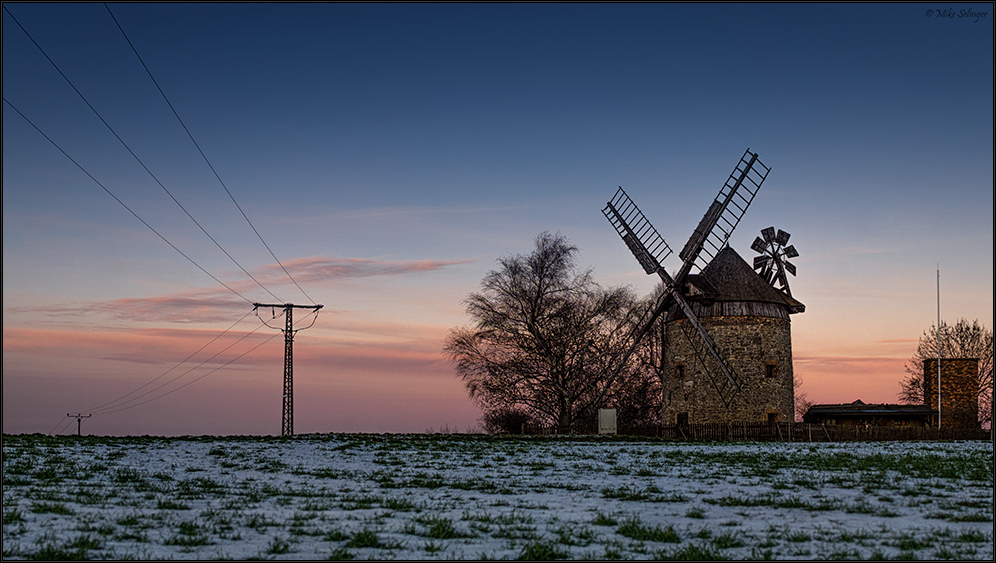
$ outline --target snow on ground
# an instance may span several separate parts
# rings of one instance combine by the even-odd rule
[[[3,437],[3,558],[221,559],[463,559],[502,558],[819,559],[840,558],[993,559],[993,448],[991,442],[783,443],[692,444],[609,437],[556,438],[414,435],[316,435],[291,438],[54,438],[35,435]]]

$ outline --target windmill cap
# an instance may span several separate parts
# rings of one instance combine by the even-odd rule
[[[722,302],[738,301],[747,302],[762,302],[773,303],[785,306],[792,313],[805,311],[805,305],[788,295],[765,282],[743,258],[728,245],[720,251],[706,266],[698,276],[689,276],[690,299],[694,298],[695,293],[701,294],[702,298]]]

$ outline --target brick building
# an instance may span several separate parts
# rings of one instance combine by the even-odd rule
[[[722,399],[706,369],[715,374],[721,373],[712,358],[701,350],[701,340],[677,304],[667,312],[663,325],[664,354],[663,417],[665,424],[694,424],[720,422],[774,422],[791,421],[794,417],[794,385],[792,360],[790,315],[806,310],[803,304],[768,284],[729,246],[718,253],[700,274],[688,277],[686,300],[741,383],[741,387],[728,406]]]
[[[978,428],[979,359],[941,358],[941,390],[940,413],[942,427],[959,428]],[[938,400],[937,387],[937,358],[924,360],[924,394],[925,402],[930,408],[937,409]]]

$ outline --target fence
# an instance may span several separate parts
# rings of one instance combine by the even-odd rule
[[[983,429],[886,426],[845,426],[793,423],[712,423],[706,424],[630,426],[621,423],[618,427],[618,435],[654,437],[671,441],[720,441],[729,442],[752,441],[796,442],[894,441],[973,440],[992,440],[992,431]],[[575,435],[597,434],[598,429],[596,424],[576,424],[565,432],[558,432],[558,428],[533,425],[523,425],[523,434],[542,435],[564,434]]]

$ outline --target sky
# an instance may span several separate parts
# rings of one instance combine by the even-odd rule
[[[791,293],[808,308],[792,318],[794,370],[810,400],[821,402],[894,402],[919,337],[937,320],[937,290],[944,322],[966,318],[993,327],[993,15],[992,4],[732,4],[572,5],[110,4],[3,4],[3,433],[76,431],[69,413],[94,413],[82,423],[84,433],[111,435],[280,434],[284,347],[278,318],[251,303],[323,304],[316,320],[296,309],[301,328],[294,340],[295,433],[472,431],[481,416],[441,349],[450,329],[471,324],[462,304],[502,256],[528,253],[540,232],[562,233],[580,248],[579,260],[603,287],[629,285],[642,296],[655,288],[600,212],[619,185],[624,187],[672,247],[681,247],[747,148],[772,170],[729,243],[750,261],[752,239],[768,226],[786,230],[800,254]],[[664,266],[678,269],[676,254]]]

